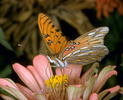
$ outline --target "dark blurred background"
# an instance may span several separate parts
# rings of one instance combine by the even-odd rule
[[[15,81],[19,81],[12,68],[12,64],[16,62],[17,62],[25,66],[32,64],[32,60],[36,55],[40,54],[44,54],[46,50],[46,47],[40,33],[37,23],[38,14],[40,13],[44,13],[51,18],[51,19],[56,26],[70,39],[74,39],[83,34],[95,28],[102,26],[108,26],[110,30],[108,34],[106,36],[104,40],[105,44],[108,48],[110,52],[109,53],[100,63],[100,70],[104,67],[108,65],[117,65],[116,70],[118,71],[118,75],[113,77],[109,79],[104,88],[109,88],[114,86],[118,84],[123,87],[123,79],[122,81],[123,73],[123,1],[121,0],[1,0],[0,3],[0,77],[2,78],[7,77],[11,78]],[[121,95],[117,96],[111,100],[116,100],[120,99]],[[88,67],[84,66],[83,71],[87,70]],[[18,44],[20,44],[23,46],[18,46]]]

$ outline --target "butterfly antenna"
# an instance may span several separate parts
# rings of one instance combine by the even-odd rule
[[[36,51],[38,53],[46,54],[46,53],[36,50],[32,49],[34,48],[25,47],[26,48],[31,49],[29,50]],[[24,47],[24,46],[25,45],[19,44],[17,45],[20,47]]]

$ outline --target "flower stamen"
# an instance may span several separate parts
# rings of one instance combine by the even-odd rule
[[[69,75],[68,77],[65,73],[64,75],[60,74],[58,77],[58,75],[52,76],[49,80],[45,80],[44,84],[45,84],[48,90],[49,96],[51,100],[58,100],[58,98],[62,98],[59,100],[66,100],[67,96],[66,95],[66,90],[68,83]]]

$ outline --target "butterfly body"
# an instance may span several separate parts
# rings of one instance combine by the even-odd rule
[[[69,64],[73,64],[84,65],[95,62],[96,61],[100,61],[104,56],[108,54],[108,50],[106,46],[104,44],[104,37],[108,32],[109,31],[108,27],[102,27],[98,28],[86,33],[74,40],[68,41],[65,36],[63,36],[61,31],[57,29],[53,23],[51,21],[46,15],[41,13],[38,17],[38,24],[42,35],[45,41],[47,47],[50,53],[50,55],[47,55],[47,57],[51,63],[57,64],[55,65],[58,67],[65,67]]]

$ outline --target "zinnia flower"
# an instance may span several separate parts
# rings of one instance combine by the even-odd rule
[[[123,6],[123,2],[119,0],[96,0],[96,4],[97,16],[98,19],[101,19],[102,14],[105,18],[109,18],[110,14],[109,16],[109,13],[114,12],[115,8],[117,8],[120,15],[123,15],[123,8],[122,10]]]
[[[27,87],[24,86],[18,83],[14,83],[11,79],[4,78],[6,79],[0,78],[0,87],[9,93],[12,96],[3,95],[5,94],[0,94],[0,95],[3,99],[10,100],[14,100],[13,97],[20,100],[101,100],[102,98],[107,100],[119,93],[123,93],[119,85],[116,86],[112,88],[105,90],[101,92],[100,91],[103,86],[107,80],[109,78],[113,75],[115,75],[118,73],[114,70],[115,66],[108,66],[103,69],[98,76],[98,71],[96,67],[99,65],[96,63],[85,73],[80,78],[81,69],[82,71],[82,66],[72,65],[68,65],[67,68],[56,68],[56,75],[54,75],[48,60],[45,56],[41,55],[39,55],[35,57],[33,61],[33,66],[30,65],[26,68],[23,66],[17,63],[14,64],[13,67],[14,70],[25,84],[26,84]]]

